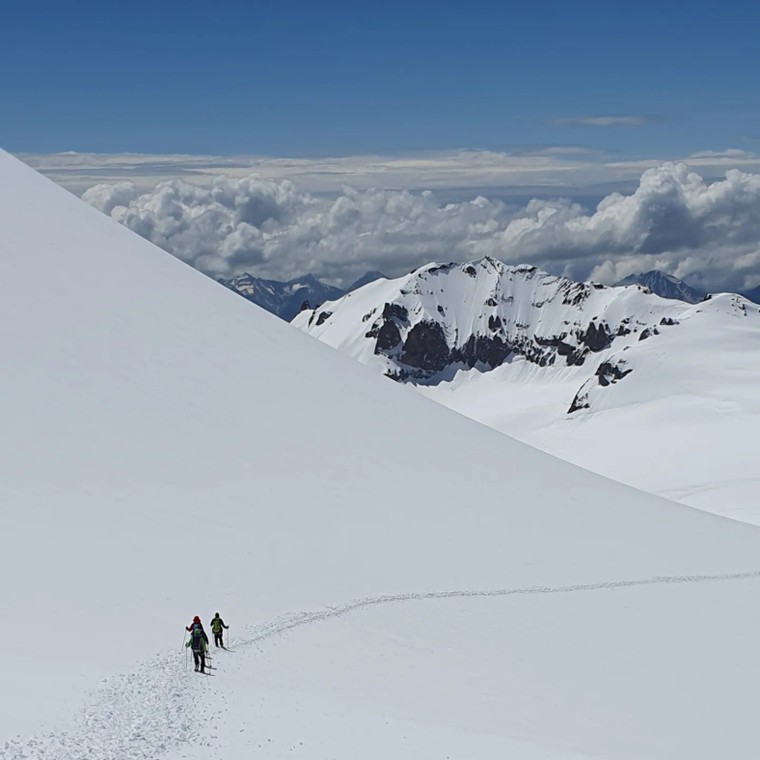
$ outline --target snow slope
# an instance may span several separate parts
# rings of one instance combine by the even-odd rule
[[[583,380],[582,371],[568,368],[557,378],[549,369],[530,368],[525,364],[505,365],[487,373],[460,373],[450,382],[419,390],[457,411],[569,461],[612,478],[702,509],[760,525],[760,480],[755,443],[760,422],[760,389],[756,380],[760,371],[760,328],[751,320],[736,317],[730,296],[719,296],[702,305],[704,311],[627,352],[626,362],[631,374],[613,385],[602,389],[595,378],[586,386],[591,396],[590,409],[566,414],[566,404]]]
[[[753,441],[760,419],[760,313],[757,306],[734,294],[719,294],[695,305],[659,298],[636,286],[607,288],[557,278],[530,267],[508,267],[489,258],[460,265],[430,265],[404,278],[375,284],[296,318],[293,324],[384,374],[414,382],[421,393],[481,422],[581,466],[629,484],[715,512],[760,524],[760,480]],[[421,341],[412,339],[425,326]]]
[[[3,427],[0,473],[2,532],[0,612],[7,635],[0,707],[0,758],[23,758],[345,758],[430,757],[598,758],[748,757],[756,746],[753,699],[756,691],[760,533],[749,527],[676,505],[588,473],[455,415],[324,347],[154,247],[0,152],[0,281]],[[207,617],[218,609],[231,625],[233,651],[216,656],[212,678],[185,671],[180,635],[193,613]],[[26,291],[31,260],[46,274]]]

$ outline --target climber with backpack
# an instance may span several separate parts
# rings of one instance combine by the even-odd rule
[[[190,637],[185,646],[192,648],[195,667],[196,672],[206,673],[206,653],[209,640],[199,617],[195,616],[191,625],[185,628],[190,633]]]
[[[223,640],[223,629],[228,629],[228,627],[221,618],[218,612],[217,612],[211,622],[211,629],[214,636],[215,646],[225,648]]]

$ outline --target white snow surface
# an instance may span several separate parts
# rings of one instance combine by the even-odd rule
[[[451,345],[463,345],[471,335],[489,337],[488,316],[499,316],[508,340],[528,343],[566,333],[565,342],[576,345],[574,331],[585,331],[590,323],[606,323],[615,337],[608,349],[586,353],[584,364],[569,367],[562,357],[544,367],[518,356],[497,367],[450,367],[415,386],[420,392],[465,415],[575,464],[628,484],[703,509],[760,525],[760,477],[755,443],[760,419],[760,308],[736,294],[718,294],[696,305],[660,298],[636,286],[605,288],[575,284],[528,267],[509,267],[488,258],[449,268],[431,265],[402,278],[375,283],[311,312],[301,312],[293,324],[381,373],[398,370],[398,357],[375,353],[375,338],[367,338],[368,327],[387,303],[404,306],[412,324],[425,320],[441,323]],[[631,373],[606,387],[600,386],[595,372],[604,361]],[[578,391],[586,392],[589,408],[567,413]],[[320,324],[310,316],[331,315]],[[618,328],[631,331],[617,337]],[[652,337],[640,340],[645,329]]]
[[[473,422],[375,374],[255,307],[108,219],[9,156],[0,152],[0,280],[3,428],[0,470],[2,533],[0,610],[5,640],[0,711],[0,757],[4,760],[241,758],[503,758],[567,760],[751,757],[756,749],[755,695],[760,656],[760,533],[755,528],[662,500],[582,470]],[[211,678],[187,671],[180,636],[194,613],[207,620],[218,609],[230,625],[232,651],[216,655]],[[30,261],[40,262],[40,273],[30,279]]]

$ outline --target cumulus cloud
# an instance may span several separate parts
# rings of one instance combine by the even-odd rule
[[[724,179],[710,183],[683,164],[672,163],[645,170],[633,195],[609,194],[591,211],[568,199],[534,199],[519,209],[482,196],[460,203],[441,203],[433,192],[344,188],[336,197],[314,196],[289,183],[250,176],[241,178],[217,177],[207,186],[198,186],[179,179],[163,182],[146,194],[128,183],[100,184],[85,192],[84,199],[140,234],[213,277],[229,277],[246,271],[279,280],[308,273],[343,286],[370,269],[398,275],[431,260],[448,261],[492,255],[510,263],[532,262],[554,273],[609,282],[643,269],[660,268],[709,289],[739,289],[760,283],[760,175],[729,170]]]
[[[586,213],[576,204],[565,202],[529,204],[525,211],[508,226],[503,236],[504,244],[527,260],[547,263],[555,269],[559,267],[569,276],[590,277],[609,281],[646,268],[659,268],[712,289],[740,289],[760,281],[760,176],[730,169],[723,180],[709,183],[682,164],[665,164],[644,172],[635,193],[628,196],[614,193],[604,198],[593,213]]]

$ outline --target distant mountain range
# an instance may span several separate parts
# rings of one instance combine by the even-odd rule
[[[683,280],[659,270],[652,270],[644,273],[632,274],[616,283],[617,286],[639,285],[647,288],[654,294],[667,299],[679,300],[693,305],[707,299],[708,293],[691,285]],[[751,290],[738,293],[754,303],[760,303],[760,286]]]
[[[361,277],[346,290],[322,282],[310,274],[285,282],[258,278],[249,273],[244,273],[228,280],[220,279],[220,283],[252,302],[287,321],[291,321],[303,308],[316,308],[324,302],[335,300],[352,291],[384,276],[380,271],[370,271]]]
[[[586,367],[581,389],[574,400],[567,399],[570,412],[587,407],[597,391],[623,379],[630,372],[637,345],[698,312],[694,305],[668,304],[639,285],[610,287],[575,281],[545,273],[532,266],[510,266],[490,257],[462,264],[427,264],[406,277],[369,284],[351,295],[300,313],[293,321],[296,326],[399,381],[435,386],[460,371],[475,368],[485,371],[519,360],[541,367]],[[695,294],[662,276],[648,280],[679,295],[682,302]],[[743,315],[746,309],[743,297],[726,295],[725,308]]]
[[[630,275],[617,283],[618,286],[627,286],[637,284],[647,288],[653,293],[664,298],[683,301],[687,303],[694,304],[704,300],[707,293],[692,286],[680,279],[658,270],[652,270],[644,273]]]
[[[338,300],[343,296],[375,281],[387,279],[383,272],[369,271],[344,290],[321,281],[310,274],[287,281],[270,280],[256,277],[249,273],[244,273],[228,280],[220,279],[220,283],[252,302],[287,321],[291,321],[304,308],[315,309],[325,302]],[[654,294],[667,299],[677,300],[690,304],[696,304],[706,299],[708,294],[680,279],[659,270],[652,270],[644,273],[632,274],[615,284],[620,287],[639,285]],[[752,302],[760,303],[760,287],[740,294]]]

